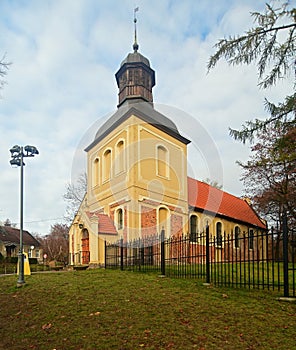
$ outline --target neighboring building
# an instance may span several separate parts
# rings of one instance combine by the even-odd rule
[[[0,252],[3,257],[17,257],[19,252],[20,236],[20,230],[16,228],[9,226],[0,226]],[[42,251],[40,243],[27,231],[23,230],[23,248],[24,252],[28,253],[28,258],[37,258],[38,260],[42,260]]]
[[[138,46],[135,41],[133,53],[129,53],[115,76],[119,90],[119,98],[118,109],[97,132],[94,140],[85,150],[87,154],[87,193],[72,223],[69,234],[70,264],[81,264],[104,265],[104,240],[113,241],[122,238],[126,241],[159,233],[163,227],[167,237],[184,233],[194,234],[204,229],[206,224],[210,224],[210,231],[219,237],[226,231],[238,234],[252,230],[265,230],[266,226],[247,202],[187,176],[187,145],[191,142],[180,134],[176,125],[168,118],[154,109],[152,89],[155,84],[155,72],[150,66],[149,60],[138,52]]]

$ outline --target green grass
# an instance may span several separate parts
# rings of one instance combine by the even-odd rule
[[[280,302],[276,299],[276,293],[255,290],[218,288],[203,286],[198,280],[161,278],[156,274],[145,274],[98,269],[94,270],[66,272],[42,273],[26,277],[26,285],[22,288],[15,288],[17,276],[0,277],[0,349],[35,349],[62,350],[71,349],[182,349],[236,349],[296,349],[296,304]]]

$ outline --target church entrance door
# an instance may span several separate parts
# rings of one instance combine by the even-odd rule
[[[87,229],[84,229],[82,233],[82,244],[81,242],[82,250],[82,264],[88,264],[90,259],[89,244],[89,234]]]

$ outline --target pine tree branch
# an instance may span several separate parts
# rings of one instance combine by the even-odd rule
[[[285,101],[277,106],[265,99],[265,109],[270,113],[271,117],[265,120],[256,119],[253,121],[248,121],[242,125],[242,129],[238,130],[229,128],[229,134],[236,140],[246,143],[247,140],[252,143],[254,141],[254,137],[260,132],[264,131],[269,125],[274,123],[276,127],[280,123],[286,122],[288,128],[295,124],[296,114],[296,92],[292,95],[286,97]]]
[[[226,38],[220,39],[218,43],[213,46],[218,49],[216,53],[210,57],[209,62],[207,66],[208,71],[214,68],[219,60],[223,57],[227,59],[233,57],[233,51],[239,49],[238,44],[242,45],[245,40],[250,46],[250,39],[257,38],[265,35],[271,32],[277,33],[280,29],[281,30],[292,28],[296,29],[296,23],[291,23],[291,24],[275,27],[267,29],[260,27],[255,28],[250,31],[246,35],[238,37],[232,37],[230,36],[227,40]],[[232,60],[231,63],[237,63],[236,61]],[[260,44],[257,43],[257,48]],[[243,62],[246,63],[251,63],[249,62]]]

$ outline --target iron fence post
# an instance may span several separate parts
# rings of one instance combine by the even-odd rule
[[[107,243],[105,239],[104,242],[104,246],[105,250],[104,248],[105,252],[104,256],[104,260],[105,270],[107,267]]]
[[[121,238],[120,241],[120,268],[123,272],[124,266],[124,258],[123,254],[124,256],[123,243],[123,238]]]
[[[163,228],[161,231],[161,273],[164,277],[165,275],[165,231]]]
[[[285,212],[283,215],[283,263],[284,283],[284,297],[289,297],[289,283],[288,264],[288,234],[287,217]]]
[[[209,236],[209,225],[207,225],[206,228],[206,283],[210,283],[210,253]]]

